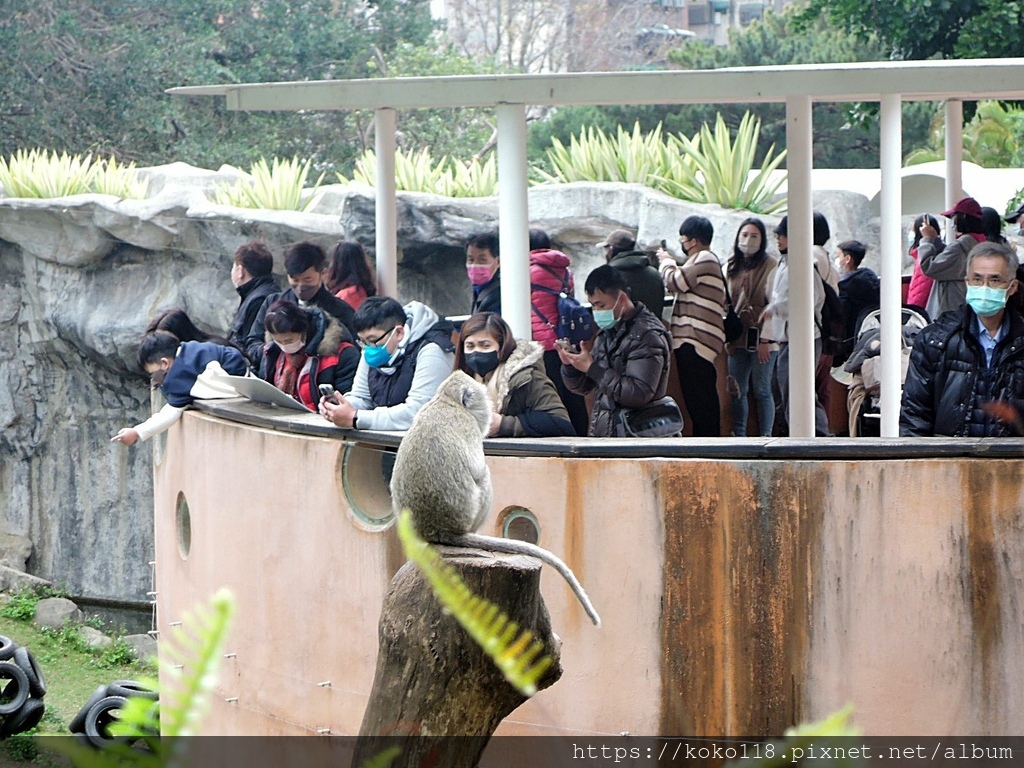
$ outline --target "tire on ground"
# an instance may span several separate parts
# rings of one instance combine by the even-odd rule
[[[24,671],[17,665],[10,661],[0,661],[0,681],[6,680],[6,683],[0,683],[0,715],[9,715],[17,711],[29,697],[29,686],[28,679]]]
[[[19,710],[5,718],[0,726],[0,739],[5,739],[9,737],[29,730],[38,725],[42,718],[45,710],[45,706],[42,700],[29,698]]]
[[[9,659],[13,656],[15,651],[19,646],[15,641],[5,636],[0,635],[0,661],[4,661]]]
[[[111,683],[107,686],[108,695],[114,696],[133,697],[139,697],[155,701],[158,700],[158,693],[140,682],[131,680],[119,680]]]
[[[45,696],[47,689],[45,679],[41,669],[36,660],[29,649],[24,647],[20,647],[15,650],[12,660],[24,671],[28,679],[29,688],[31,696],[37,698],[41,698]]]
[[[84,734],[84,729],[86,717],[90,709],[98,702],[107,696],[107,685],[99,685],[79,711],[70,722],[68,728],[69,732],[79,734]]]
[[[133,742],[137,737],[113,736],[109,731],[109,725],[119,719],[115,713],[123,708],[127,700],[124,696],[106,696],[94,704],[87,713],[84,726],[86,736],[93,745],[99,748],[103,748],[116,743],[127,744]]]

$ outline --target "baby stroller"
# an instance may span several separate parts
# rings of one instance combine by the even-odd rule
[[[880,436],[880,411],[879,407],[881,362],[879,358],[881,313],[880,309],[869,310],[860,320],[853,351],[842,368],[833,369],[832,376],[849,387],[847,401],[849,417],[849,436]],[[916,336],[930,321],[925,311],[917,307],[903,306],[901,320],[901,386],[905,379],[909,365],[910,353]]]

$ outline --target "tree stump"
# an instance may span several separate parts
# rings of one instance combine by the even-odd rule
[[[360,730],[353,766],[359,767],[390,748],[398,746],[402,754],[392,763],[392,767],[428,765],[474,767],[500,721],[526,700],[503,676],[494,663],[453,617],[445,612],[416,565],[408,561],[394,577],[383,607],[379,628],[379,653],[373,686]],[[554,662],[538,685],[538,690],[550,686],[561,676],[560,641],[552,632],[548,612],[539,591],[541,562],[531,557],[486,552],[482,550],[437,546],[439,553],[476,595],[492,602],[523,629],[530,629]]]

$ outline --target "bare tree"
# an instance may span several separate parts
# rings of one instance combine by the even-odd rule
[[[646,63],[659,58],[665,43],[675,41],[646,33],[657,24],[667,29],[682,22],[681,10],[662,7],[647,0],[447,0],[446,5],[448,38],[466,55],[488,59],[505,68],[524,72],[591,71],[618,69]]]

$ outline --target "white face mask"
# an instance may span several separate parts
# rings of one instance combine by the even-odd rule
[[[737,245],[740,251],[746,255],[752,255],[758,252],[761,246],[761,240],[759,236],[747,234],[740,234]]]
[[[907,234],[907,242],[908,246],[912,246],[914,242],[915,238],[915,234],[913,230],[910,230]]]
[[[283,345],[279,343],[278,344],[282,351],[288,354],[295,354],[304,348],[304,341],[299,340],[289,344]]]

